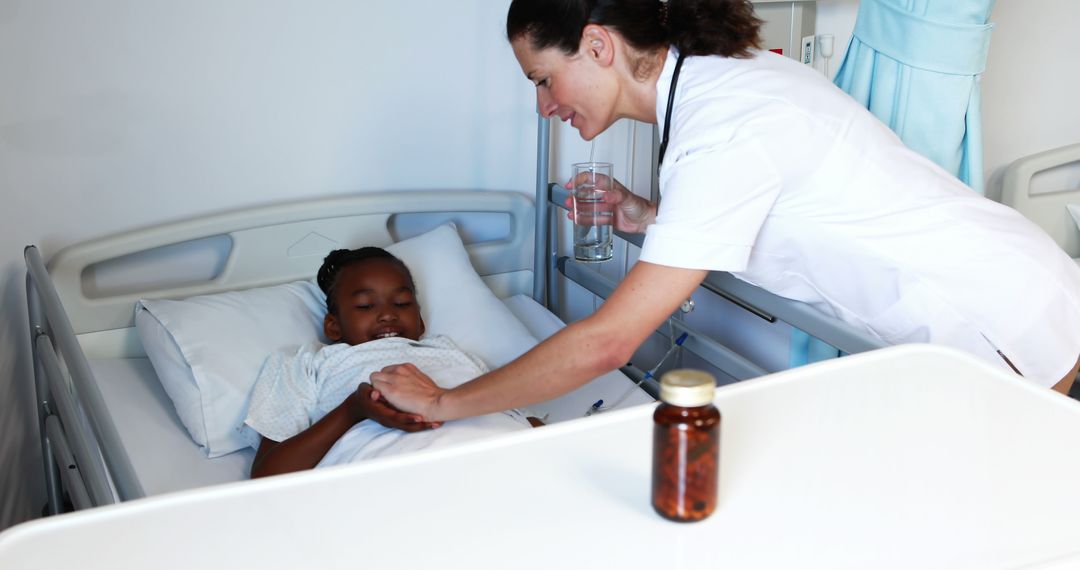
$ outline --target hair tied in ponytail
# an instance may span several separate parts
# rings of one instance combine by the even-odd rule
[[[637,52],[634,56],[644,67],[633,64],[635,77],[646,77],[651,68],[645,64],[656,60],[651,56],[674,45],[680,54],[691,56],[753,57],[755,48],[760,48],[759,33],[762,22],[756,17],[752,0],[512,0],[507,17],[507,37],[512,41],[526,37],[531,48],[538,51],[554,46],[568,56],[573,56],[580,48],[584,28],[589,24],[597,24],[615,31]]]

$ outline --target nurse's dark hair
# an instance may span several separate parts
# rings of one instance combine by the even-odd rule
[[[327,309],[329,313],[336,315],[338,310],[335,292],[339,273],[348,266],[374,259],[383,259],[388,260],[400,267],[408,279],[410,285],[415,292],[415,284],[410,271],[404,262],[383,248],[369,246],[356,249],[340,249],[331,251],[324,259],[322,266],[318,270],[316,280],[319,287],[326,295]]]
[[[597,24],[614,29],[634,48],[645,51],[673,45],[684,55],[716,55],[748,58],[752,49],[760,47],[761,20],[757,18],[750,0],[669,0],[665,3],[658,0],[512,0],[507,17],[507,35],[510,42],[522,37],[527,37],[533,49],[558,48],[570,56],[578,51],[584,28],[588,24]]]

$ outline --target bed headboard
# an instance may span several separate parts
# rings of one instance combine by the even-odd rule
[[[47,267],[76,334],[88,351],[131,355],[134,304],[141,298],[175,298],[276,284],[312,277],[329,249],[367,245],[387,246],[403,236],[394,236],[390,225],[397,214],[467,214],[486,213],[507,214],[510,230],[505,238],[466,245],[474,267],[499,296],[531,292],[534,230],[533,200],[521,194],[512,192],[447,190],[368,193],[254,207],[131,231],[69,246],[53,256]],[[104,293],[87,284],[87,272],[99,264],[167,246],[186,243],[222,235],[229,246],[219,270],[210,278],[182,285]],[[436,227],[443,219],[434,219],[429,226]]]
[[[1012,163],[1004,173],[1002,193],[1002,203],[1015,209],[1042,228],[1072,257],[1080,257],[1080,231],[1067,210],[1067,204],[1080,204],[1080,183],[1073,188],[1031,195],[1032,179],[1039,173],[1080,161],[1080,143],[1055,149],[1022,158]]]

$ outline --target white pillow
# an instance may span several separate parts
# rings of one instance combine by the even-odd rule
[[[386,249],[399,258],[409,267],[417,289],[417,297],[428,335],[447,335],[464,350],[480,357],[492,369],[504,365],[526,351],[537,342],[527,329],[486,285],[474,269],[456,228],[451,224],[445,224],[424,234],[390,245]]]
[[[325,314],[325,297],[312,281],[301,281],[282,285],[193,297],[185,300],[142,300],[136,307],[136,326],[146,353],[191,437],[214,458],[248,446],[240,431],[252,385],[265,358],[277,350],[322,339],[322,321]],[[483,282],[473,268],[455,227],[445,224],[425,234],[386,247],[411,269],[428,334],[448,335],[465,350],[480,356],[491,368],[504,365],[537,342]]]
[[[180,419],[196,443],[205,448],[211,458],[235,451],[247,445],[236,429],[242,420],[251,387],[264,360],[272,352],[321,338],[326,298],[313,282],[301,281],[283,285],[192,297],[185,300],[141,300],[137,306],[135,324],[144,348],[166,392],[173,402]]]

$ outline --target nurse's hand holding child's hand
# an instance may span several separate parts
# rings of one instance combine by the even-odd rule
[[[644,233],[646,228],[655,221],[656,209],[655,204],[644,198],[634,194],[616,180],[612,178],[604,196],[605,201],[616,206],[614,226],[616,230],[628,233]],[[569,209],[568,218],[574,221],[574,212],[573,197],[572,195],[565,200],[564,205]],[[572,179],[563,186],[569,190],[573,190],[576,180]],[[590,174],[581,172],[579,178],[585,179]],[[600,175],[592,175],[598,178],[607,178]]]
[[[386,366],[379,372],[373,373],[370,379],[375,389],[394,402],[397,407],[410,410],[426,418],[436,417],[435,412],[442,396],[446,391],[434,383],[430,378],[411,363]]]
[[[442,422],[425,422],[422,415],[404,412],[391,405],[383,395],[369,383],[361,383],[358,387],[346,400],[348,408],[351,414],[358,422],[363,419],[371,419],[388,428],[398,429],[408,432],[416,432],[440,427]]]

